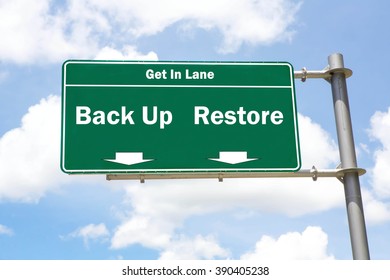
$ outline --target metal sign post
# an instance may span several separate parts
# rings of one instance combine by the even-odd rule
[[[300,78],[303,82],[308,78],[322,78],[331,83],[338,140],[341,165],[341,170],[345,169],[351,171],[344,173],[342,178],[338,177],[344,186],[347,212],[348,217],[353,258],[357,260],[366,260],[370,259],[362,200],[359,178],[362,169],[357,168],[357,164],[349,104],[346,83],[346,79],[352,75],[352,71],[344,67],[344,63],[342,54],[337,53],[329,56],[328,59],[329,66],[321,71],[308,71],[304,68],[300,71],[295,72],[295,78]]]
[[[329,70],[332,74],[330,79],[332,90],[334,109],[337,131],[340,156],[342,168],[353,168],[357,167],[357,163],[353,135],[350,112],[346,82],[346,70],[344,67],[343,56],[340,54],[333,54],[328,57],[329,66]],[[350,233],[353,255],[353,259],[369,259],[369,253],[365,222],[362,201],[360,186],[359,177],[357,172],[352,172],[345,175],[343,179]]]

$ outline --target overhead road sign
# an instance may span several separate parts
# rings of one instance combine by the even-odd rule
[[[61,162],[61,169],[67,173],[131,173],[232,172],[291,172],[299,170],[301,165],[300,156],[293,67],[288,63],[250,62],[141,62],[115,61],[85,61],[71,60],[63,63]]]

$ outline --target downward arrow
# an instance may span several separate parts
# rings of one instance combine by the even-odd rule
[[[239,152],[235,151],[233,152],[219,152],[219,158],[209,158],[209,160],[212,160],[227,163],[232,164],[236,164],[251,161],[259,159],[257,158],[252,158],[248,159],[247,156],[247,152]]]
[[[136,164],[151,161],[155,159],[143,159],[143,153],[141,152],[116,152],[115,155],[115,159],[105,159],[103,160],[108,161],[126,165],[132,165]]]

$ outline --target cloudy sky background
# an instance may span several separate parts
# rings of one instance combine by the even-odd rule
[[[390,3],[384,0],[371,2],[359,1],[227,0],[163,0],[78,0],[60,1],[38,0],[0,1],[0,178],[0,259],[348,259],[352,259],[343,188],[338,179],[260,179],[200,180],[132,181],[106,181],[104,176],[70,176],[60,172],[61,66],[66,59],[90,59],[204,61],[288,61],[298,70],[305,66],[310,70],[322,70],[327,64],[327,56],[336,52],[343,52],[346,67],[351,68],[355,74],[347,80],[359,166],[368,170],[361,180],[371,257],[375,259],[390,259],[390,125],[390,100],[388,84]],[[303,168],[335,168],[339,163],[339,159],[330,85],[324,80],[309,80],[303,83],[296,79],[296,89]]]

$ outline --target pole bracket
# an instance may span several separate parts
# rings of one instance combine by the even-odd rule
[[[297,79],[301,79],[302,82],[305,82],[307,79],[312,78],[320,78],[324,79],[329,82],[331,78],[334,73],[344,73],[346,78],[347,78],[351,77],[353,73],[351,69],[345,68],[344,67],[336,68],[331,69],[328,65],[322,70],[309,70],[308,71],[306,67],[301,68],[303,69],[299,71],[294,71],[294,78]]]
[[[359,176],[364,175],[366,172],[366,170],[362,168],[355,167],[353,168],[341,168],[339,169],[340,171],[339,175],[335,177],[340,181],[340,182],[344,184],[344,178],[345,174],[352,173],[357,173],[358,175]]]

